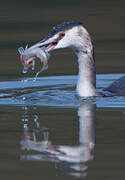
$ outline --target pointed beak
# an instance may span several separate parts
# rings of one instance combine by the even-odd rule
[[[55,39],[49,38],[51,39],[43,40],[32,46],[27,50],[33,50],[35,48],[42,48],[42,46],[45,50],[45,51],[49,52],[53,50],[57,44],[59,40],[57,39],[59,38]]]

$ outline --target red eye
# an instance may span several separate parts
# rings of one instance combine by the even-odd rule
[[[61,31],[60,36],[62,39],[65,35],[65,33],[63,32],[62,33]]]

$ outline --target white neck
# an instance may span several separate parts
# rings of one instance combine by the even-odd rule
[[[78,51],[80,52],[77,52],[79,68],[78,77],[77,88],[77,92],[80,97],[83,97],[96,96],[96,71],[95,64],[94,60],[93,53],[91,53],[87,54],[87,53],[83,51]]]

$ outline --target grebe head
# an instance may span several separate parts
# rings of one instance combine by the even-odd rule
[[[48,40],[47,38],[47,43],[49,39],[50,43],[51,44],[47,47],[47,51],[50,51],[58,49],[67,48],[71,48],[75,50],[75,49],[79,49],[83,48],[83,46],[85,42],[85,36],[84,32],[85,30],[83,28],[82,23],[78,22],[68,22],[58,25],[52,29],[48,36],[49,38]]]
[[[87,31],[83,26],[83,23],[79,22],[65,22],[65,23],[58,25],[57,26],[52,28],[52,29],[46,38],[34,46],[32,47],[40,47],[44,46],[46,47],[46,51],[51,52],[49,51],[65,48],[71,48],[77,52],[80,51],[88,52],[92,50],[92,46],[90,37]]]
[[[26,48],[23,53],[22,53],[20,58],[23,64],[25,61],[25,59],[30,59],[29,63],[32,64],[32,59],[33,61],[36,57],[37,59],[37,49],[42,48],[40,49],[44,49],[46,52],[50,52],[54,50],[65,48],[72,48],[77,54],[80,50],[81,51],[88,53],[92,50],[92,46],[90,37],[86,29],[82,26],[84,24],[80,22],[65,22],[52,28],[47,37],[42,40],[29,48]]]

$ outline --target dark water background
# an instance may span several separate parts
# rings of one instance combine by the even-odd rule
[[[107,84],[119,76],[120,73],[124,73],[125,57],[125,1],[108,0],[102,1],[96,0],[92,1],[88,0],[54,0],[52,1],[48,0],[44,1],[40,0],[32,1],[1,0],[0,3],[0,180],[15,179],[48,179],[88,179],[106,179],[121,180],[125,179],[125,110],[125,97],[115,97],[111,99],[97,99],[93,103],[86,107],[86,103],[82,108],[76,101],[71,101],[75,91],[74,84],[72,88],[68,87],[56,87],[52,86],[48,88],[41,89],[37,88],[20,91],[16,89],[9,90],[14,84],[19,82],[21,78],[30,77],[35,76],[31,71],[25,76],[21,74],[22,68],[17,50],[19,46],[31,45],[45,37],[54,25],[67,21],[82,21],[90,33],[95,45],[96,65],[98,74],[109,74],[103,77],[106,81],[100,81],[101,76],[98,76],[99,87],[103,87],[104,82]],[[64,75],[77,75],[77,63],[76,58],[71,50],[60,50],[52,53],[49,63],[49,69],[41,74],[41,77],[46,76],[64,76],[62,83],[67,79]],[[87,142],[80,143],[80,119],[87,120],[94,123],[88,125],[92,134],[86,136],[86,130],[82,133],[88,138]],[[72,149],[78,155],[82,152],[81,161],[77,162],[78,157],[72,162],[74,157],[70,156]],[[65,158],[63,153],[58,154],[58,149],[65,148],[72,148]],[[87,117],[84,113],[79,115],[80,107],[82,112],[91,112]],[[95,146],[88,147],[90,140]],[[58,80],[54,80],[52,84],[56,84]],[[48,84],[52,81],[48,78]],[[78,167],[74,170],[72,166]],[[113,73],[118,73],[115,77]]]

